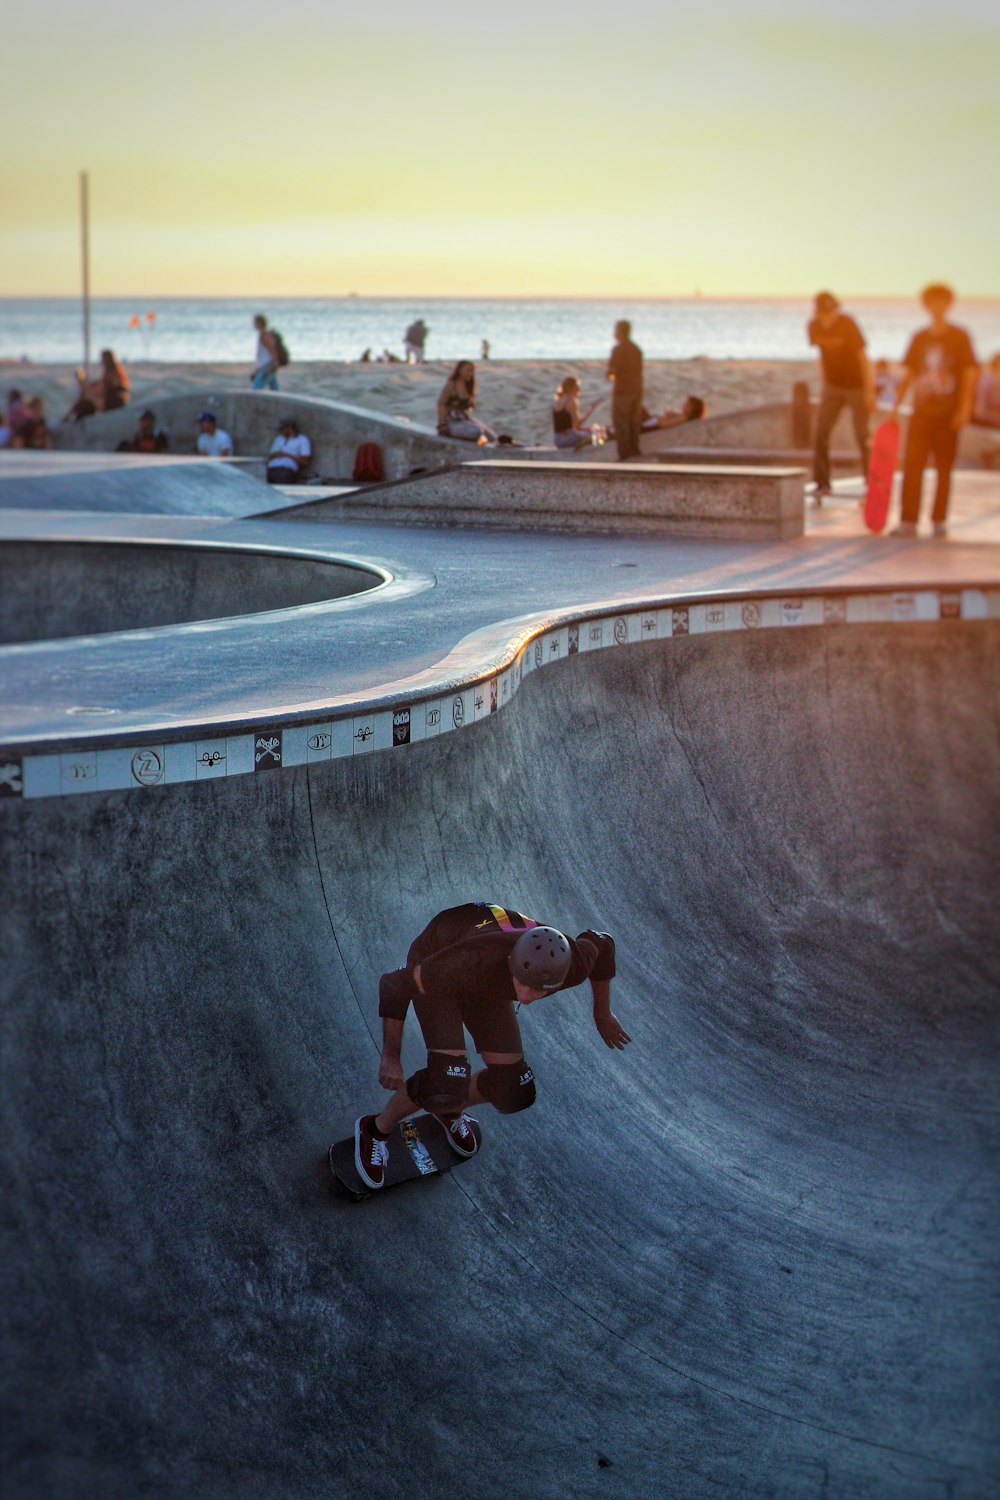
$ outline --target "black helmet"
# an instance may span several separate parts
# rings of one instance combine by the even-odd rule
[[[571,959],[569,942],[563,933],[551,927],[539,926],[524,932],[511,950],[508,961],[511,974],[529,989],[554,990],[561,986],[569,970]]]

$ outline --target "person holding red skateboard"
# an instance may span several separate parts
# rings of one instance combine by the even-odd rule
[[[947,320],[956,295],[948,285],[938,283],[927,286],[920,297],[932,323],[913,337],[904,359],[904,376],[895,398],[894,418],[907,392],[913,391],[913,408],[908,430],[903,467],[901,521],[889,535],[896,537],[915,537],[920,513],[924,467],[932,454],[938,471],[932,517],[933,533],[938,539],[946,536],[951,473],[957,451],[960,429],[971,419],[979,367],[968,331]]]
[[[610,986],[615,973],[615,943],[609,934],[587,929],[573,939],[514,910],[477,901],[439,912],[411,944],[405,966],[380,977],[378,1009],[383,1021],[383,1046],[378,1075],[380,1084],[394,1093],[382,1111],[361,1116],[355,1123],[355,1166],[369,1188],[382,1188],[388,1155],[387,1138],[400,1121],[422,1109],[444,1123],[453,1149],[463,1158],[474,1154],[478,1145],[465,1109],[487,1102],[505,1115],[531,1107],[535,1099],[534,1075],[525,1057],[515,1008],[591,980],[594,1024],[607,1047],[621,1050],[632,1040],[610,1009]],[[412,1002],[427,1049],[427,1065],[404,1081],[401,1046],[406,1014]],[[472,1076],[465,1040],[467,1027],[485,1066]]]

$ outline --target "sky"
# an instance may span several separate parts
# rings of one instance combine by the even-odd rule
[[[176,0],[159,8],[144,0],[48,0],[44,8],[9,6],[3,24],[4,87],[0,105],[0,295],[73,295],[79,288],[78,174],[90,176],[92,291],[97,295],[687,296],[800,295],[831,284],[843,295],[910,295],[928,280],[946,278],[966,296],[1000,296],[1000,90],[1000,7],[977,0],[952,0],[927,15],[919,0],[713,0],[669,7],[659,0],[505,0],[504,6],[442,0],[382,0],[364,7],[339,0]]]

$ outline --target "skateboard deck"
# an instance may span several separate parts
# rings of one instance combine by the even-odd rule
[[[444,1174],[472,1159],[460,1156],[449,1143],[445,1127],[433,1116],[421,1114],[401,1122],[387,1137],[389,1153],[383,1188],[371,1189],[359,1175],[355,1162],[355,1143],[353,1134],[329,1147],[329,1165],[334,1178],[348,1193],[358,1200],[378,1195],[402,1183],[425,1177]],[[478,1144],[481,1148],[482,1133],[478,1122],[472,1120],[472,1126]]]
[[[891,497],[900,441],[900,425],[895,419],[888,419],[880,425],[875,434],[870,457],[868,485],[864,511],[865,524],[871,532],[880,533],[886,525]]]

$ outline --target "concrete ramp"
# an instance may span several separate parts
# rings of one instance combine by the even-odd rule
[[[67,510],[138,514],[157,513],[182,515],[242,517],[283,506],[284,496],[235,464],[192,457],[148,457],[144,455],[35,452],[16,452],[0,454],[0,507],[33,510]]]
[[[397,752],[255,777],[32,803],[0,801],[5,900],[2,979],[4,1170],[0,1289],[7,1323],[3,1493],[10,1500],[73,1496],[374,1500],[468,1494],[479,1500],[738,1496],[983,1500],[998,1493],[997,881],[1000,856],[997,626],[956,622],[700,637],[575,658],[529,678],[511,708],[464,733]],[[599,1043],[582,990],[521,1013],[540,1102],[521,1117],[485,1116],[484,1154],[455,1173],[358,1206],[328,1198],[323,1151],[380,1092],[375,1084],[376,980],[435,909],[468,898],[508,900],[551,922],[608,927],[620,945],[615,1007],[636,1040],[619,1056]]]

